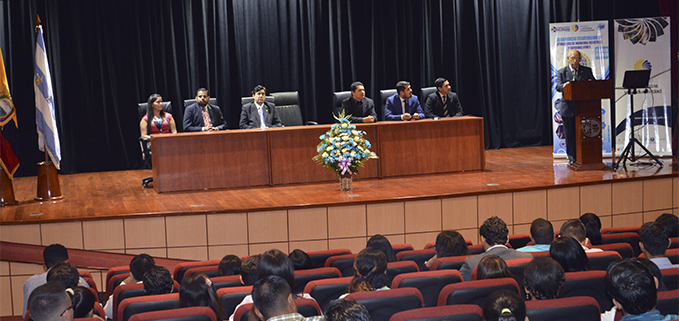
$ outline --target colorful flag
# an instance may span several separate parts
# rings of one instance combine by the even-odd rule
[[[38,136],[38,143],[40,151],[45,151],[45,146],[47,149],[47,153],[57,169],[60,169],[61,154],[59,137],[56,125],[55,112],[51,78],[43,35],[42,26],[37,26],[37,36],[35,57],[36,61],[34,77],[34,84],[36,111],[36,120]]]
[[[1,50],[0,53],[0,127],[4,127],[4,125],[13,120],[16,126],[18,127],[15,108],[12,101],[9,88],[4,65],[4,61]]]
[[[0,132],[0,164],[7,174],[10,179],[12,179],[14,174],[19,166],[19,162],[13,151],[9,143]]]

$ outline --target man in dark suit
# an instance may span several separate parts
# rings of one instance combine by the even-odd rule
[[[410,83],[406,81],[399,81],[396,86],[397,92],[398,93],[386,99],[385,114],[385,120],[417,120],[425,117],[418,99],[416,95],[412,95],[412,91]]]
[[[365,97],[365,89],[363,83],[359,82],[355,82],[351,84],[351,93],[352,97],[346,99],[342,102],[342,106],[345,116],[347,116],[350,122],[355,123],[371,123],[376,121],[377,117],[374,106],[374,103],[372,99]]]
[[[508,241],[508,230],[504,221],[497,216],[493,216],[484,221],[479,230],[483,247],[485,252],[478,255],[466,258],[460,270],[460,272],[463,277],[464,281],[471,281],[472,272],[478,265],[482,258],[489,255],[497,255],[506,261],[511,259],[524,258],[533,258],[532,254],[528,253],[519,252],[513,249],[509,249],[506,245]]]
[[[283,127],[281,120],[275,107],[273,104],[265,101],[266,95],[266,89],[263,85],[258,85],[253,89],[252,93],[254,101],[243,106],[240,119],[239,126],[242,129],[274,127]]]
[[[463,110],[456,93],[450,91],[450,85],[448,80],[444,78],[439,78],[435,80],[435,85],[438,91],[431,94],[427,97],[425,102],[424,111],[426,118],[438,118],[463,116]]]
[[[578,50],[570,50],[568,57],[568,65],[557,72],[557,91],[562,92],[565,85],[572,81],[582,81],[595,80],[591,68],[580,65],[581,55]],[[559,112],[562,118],[568,158],[571,164],[576,161],[576,134],[577,132],[575,116],[575,106],[573,102],[562,99],[559,105]]]
[[[209,104],[209,94],[207,89],[203,88],[199,88],[197,92],[196,103],[193,104],[187,107],[184,114],[183,123],[184,131],[190,132],[201,131],[208,131],[225,130],[227,125],[223,118],[221,110],[218,106]]]

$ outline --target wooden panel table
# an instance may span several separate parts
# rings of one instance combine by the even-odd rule
[[[328,130],[331,125],[315,125],[283,128],[236,130],[202,133],[183,133],[172,135],[152,135],[152,141],[154,187],[157,192],[186,191],[193,190],[332,181],[338,179],[335,174],[313,162],[320,136]],[[372,149],[381,158],[369,161],[356,178],[376,178],[473,170],[483,170],[485,166],[485,157],[483,131],[483,119],[478,117],[460,117],[435,120],[431,119],[405,122],[380,122],[372,124],[357,124],[358,129],[366,132],[365,138],[371,142]]]

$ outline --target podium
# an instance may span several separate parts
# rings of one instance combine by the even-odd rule
[[[612,98],[613,88],[611,80],[596,80],[594,81],[581,81],[569,82],[564,86],[563,95],[564,99],[573,103],[575,107],[576,139],[576,162],[570,165],[570,168],[577,171],[586,170],[599,170],[608,168],[608,166],[602,163],[602,130],[601,107],[601,99],[607,99]]]

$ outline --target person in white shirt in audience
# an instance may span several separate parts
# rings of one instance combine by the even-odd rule
[[[531,224],[530,231],[530,236],[531,240],[534,245],[530,245],[522,247],[517,249],[517,251],[524,252],[536,252],[549,251],[551,242],[554,240],[554,233],[552,223],[542,218],[539,218],[534,220]]]
[[[638,233],[640,238],[639,246],[643,254],[661,269],[678,268],[679,264],[673,264],[665,255],[666,249],[671,245],[665,229],[662,225],[656,222],[648,222],[642,225]]]
[[[131,274],[119,284],[121,285],[138,283],[142,283],[142,279],[144,275],[151,267],[155,266],[155,262],[152,257],[147,254],[139,254],[132,259],[129,266]],[[113,294],[111,294],[106,303],[104,307],[104,311],[106,315],[107,319],[111,319],[113,315]]]
[[[560,230],[560,237],[567,236],[573,237],[577,241],[581,244],[586,253],[598,252],[602,252],[603,250],[596,248],[589,248],[587,245],[589,244],[589,240],[586,236],[586,229],[583,223],[578,219],[572,219],[565,222],[562,226]]]

